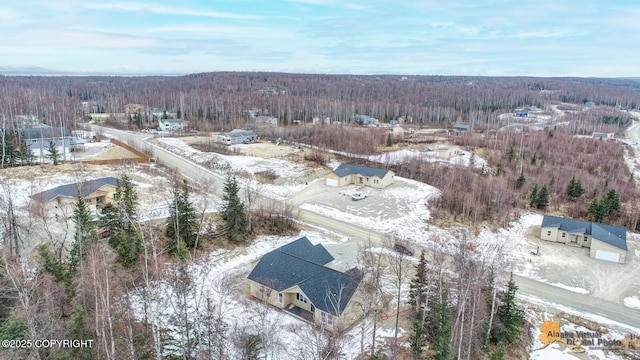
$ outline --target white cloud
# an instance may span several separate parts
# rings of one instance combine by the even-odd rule
[[[263,16],[213,11],[198,9],[192,9],[166,6],[154,4],[136,3],[114,3],[112,4],[89,4],[84,7],[89,9],[134,12],[148,12],[158,14],[178,15],[200,17],[205,17],[231,19],[247,20],[256,19],[261,19]]]

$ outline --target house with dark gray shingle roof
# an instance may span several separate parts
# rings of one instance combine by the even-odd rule
[[[342,329],[351,325],[357,318],[357,313],[350,309],[354,306],[354,296],[362,278],[362,272],[356,268],[341,272],[326,266],[335,259],[321,244],[313,245],[305,236],[290,243],[265,254],[255,266],[248,278],[251,295],[292,315],[305,321],[319,325],[331,330],[336,330],[338,326]]]
[[[51,143],[53,143],[61,157],[62,161],[71,151],[71,145],[70,143],[71,137],[66,129],[61,127],[53,127],[45,125],[40,126],[40,127],[25,129],[22,132],[23,139],[28,145],[34,156],[42,162],[46,161]]]
[[[343,163],[332,172],[324,176],[326,186],[327,185],[341,187],[349,184],[362,185],[377,188],[383,188],[393,183],[395,174],[389,170],[364,166],[352,164],[345,164]]]
[[[590,256],[597,259],[621,263],[625,263],[627,251],[626,234],[626,229],[623,227],[566,218],[548,215],[544,215],[541,227],[541,239],[554,242],[560,242],[571,246],[582,247],[586,247],[590,249]]]
[[[56,216],[59,212],[64,216],[71,216],[76,200],[79,195],[85,199],[87,206],[91,212],[96,213],[104,206],[112,202],[116,192],[118,179],[114,177],[105,177],[76,183],[63,185],[34,194],[30,196],[34,203],[42,209],[52,210],[56,210]]]

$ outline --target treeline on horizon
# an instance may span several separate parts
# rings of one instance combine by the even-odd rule
[[[385,123],[400,116],[410,117],[417,125],[444,126],[456,122],[473,123],[480,127],[499,127],[498,114],[533,105],[543,109],[552,103],[583,103],[590,101],[597,105],[616,106],[632,109],[638,106],[640,93],[632,87],[640,88],[640,83],[627,79],[600,79],[509,77],[427,76],[409,76],[317,75],[305,74],[224,72],[220,73],[204,73],[173,77],[152,76],[146,77],[69,76],[54,77],[44,76],[0,76],[0,113],[6,116],[23,115],[34,115],[47,122],[68,124],[83,114],[81,102],[88,102],[95,112],[122,113],[126,104],[136,103],[163,109],[189,120],[192,127],[201,130],[219,130],[242,125],[247,121],[247,109],[258,109],[264,114],[277,117],[282,125],[292,124],[294,120],[310,123],[314,117],[328,117],[333,121],[348,122],[354,114],[368,115]]]

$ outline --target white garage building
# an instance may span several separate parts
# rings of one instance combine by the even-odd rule
[[[627,251],[626,234],[626,229],[623,227],[591,222],[546,215],[543,219],[541,227],[541,239],[549,241],[565,243],[567,245],[579,247],[586,247],[590,248],[590,256],[597,259],[625,264]]]

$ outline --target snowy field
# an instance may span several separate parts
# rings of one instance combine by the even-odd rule
[[[235,155],[225,155],[209,152],[203,152],[192,147],[179,138],[160,138],[159,141],[161,146],[189,159],[196,163],[214,171],[224,174],[232,172],[239,176],[238,180],[243,186],[255,188],[264,196],[279,200],[283,200],[303,190],[308,184],[308,176],[318,170],[318,168],[311,168],[306,165],[276,157],[272,158],[267,158],[255,156]],[[267,171],[273,171],[278,178],[273,184],[261,183],[255,179],[255,174]]]

